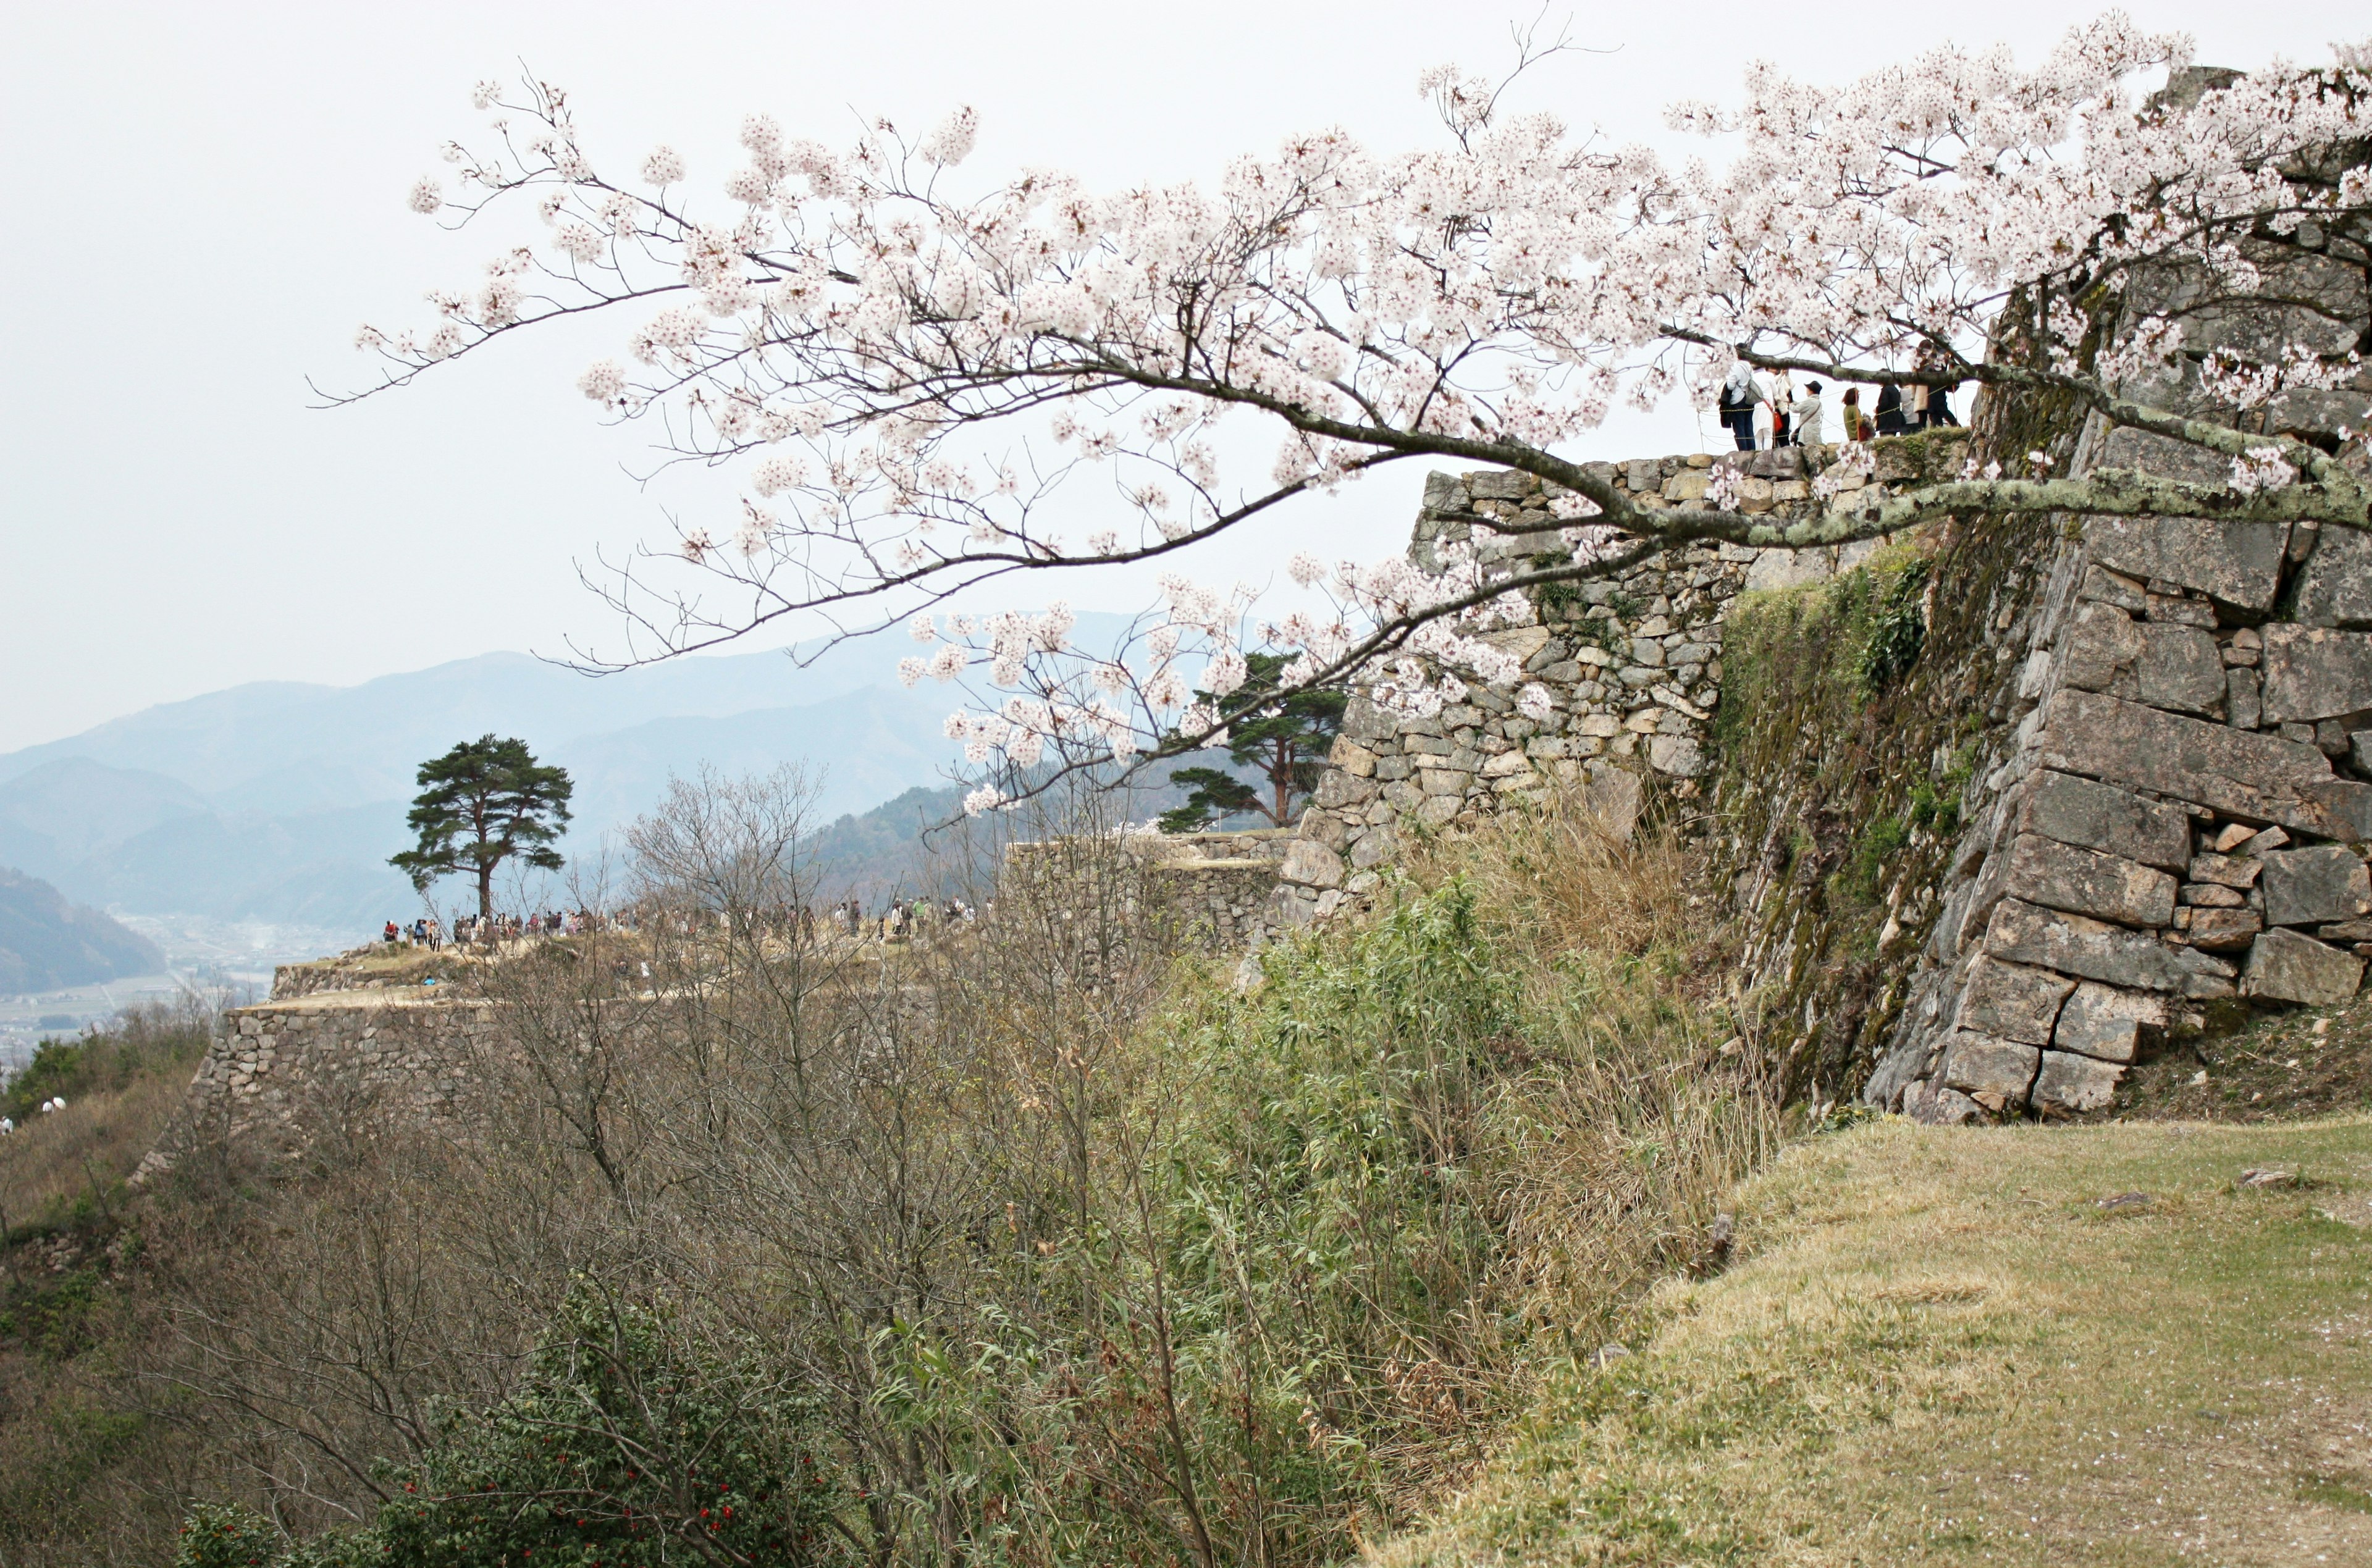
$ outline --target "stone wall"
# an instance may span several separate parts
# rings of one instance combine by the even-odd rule
[[[2202,1005],[2233,997],[2331,1005],[2356,993],[2372,944],[2372,880],[2363,858],[2372,819],[2372,636],[2352,627],[2372,626],[2372,552],[2359,533],[2322,540],[2311,528],[2095,517],[2059,548],[2020,676],[2021,718],[2012,756],[1980,786],[1974,821],[1955,854],[1927,954],[1935,977],[1864,1094],[1872,1102],[1927,1120],[2101,1109],[2126,1068],[2171,1028],[2203,1025]]]
[[[1236,953],[1255,941],[1271,915],[1280,873],[1296,841],[1292,830],[1272,829],[1175,835],[1130,830],[1100,842],[1076,840],[1009,845],[999,879],[1000,889],[1048,899],[1056,906],[1110,908],[1124,923],[1159,928],[1159,940],[1205,953]]]
[[[2170,1032],[2202,1030],[2218,1003],[2336,1005],[2356,993],[2372,947],[2372,539],[2359,530],[2283,524],[2097,517],[2062,528],[2039,574],[2006,756],[1969,787],[1969,830],[1954,848],[1915,991],[1863,1097],[1927,1121],[2090,1111],[2106,1107],[2127,1067]],[[2320,305],[2194,311],[2186,324],[2191,350],[2234,346],[2251,358],[2275,357],[2285,345],[2341,353],[2372,313],[2364,283],[2301,247],[2266,250],[2269,292]],[[2068,471],[2129,469],[2214,483],[2227,477],[2226,459],[2095,420],[2082,428]],[[2372,418],[2372,369],[2345,390],[2285,394],[2251,416],[2261,427],[2340,447],[2339,432]],[[2227,418],[2188,368],[2123,390],[2154,406]],[[2181,278],[2138,282],[2144,296],[2181,291]]]
[[[336,992],[416,987],[431,976],[447,984],[457,981],[481,958],[451,947],[435,951],[396,944],[371,943],[328,958],[276,967],[270,998],[276,1001]]]
[[[472,1062],[497,1030],[496,1004],[480,999],[390,988],[303,995],[226,1012],[222,1035],[200,1063],[190,1087],[186,1117],[202,1126],[219,1127],[233,1135],[289,1133],[308,1109],[368,1105],[436,1121],[451,1118],[472,1080]]]
[[[1585,788],[1600,812],[1626,829],[1640,810],[1646,778],[1660,778],[1682,799],[1696,796],[1706,763],[1706,732],[1721,697],[1724,621],[1739,594],[1823,579],[1867,556],[1873,545],[1796,552],[1725,546],[1669,551],[1619,575],[1541,595],[1538,625],[1493,634],[1552,695],[1552,713],[1538,722],[1516,712],[1513,692],[1480,689],[1432,718],[1407,718],[1355,696],[1338,742],[1285,860],[1274,918],[1287,926],[1323,917],[1371,890],[1407,828],[1471,824],[1505,799],[1562,782]],[[1648,507],[1697,502],[1718,468],[1740,470],[1743,510],[1790,521],[1855,507],[1878,495],[1958,470],[1963,432],[1949,430],[1877,442],[1875,472],[1866,478],[1838,464],[1835,447],[1691,455],[1591,466]],[[1429,476],[1411,549],[1421,564],[1440,543],[1475,541],[1486,568],[1568,553],[1548,508],[1553,493],[1529,475],[1503,471]]]

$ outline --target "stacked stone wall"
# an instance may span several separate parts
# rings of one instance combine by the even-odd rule
[[[453,1118],[473,1082],[473,1067],[499,1028],[494,1002],[371,990],[311,995],[230,1010],[225,1015],[223,1033],[198,1066],[189,1089],[188,1114],[199,1126],[220,1126],[232,1135],[292,1133],[309,1109],[363,1104],[434,1121]]]
[[[1045,900],[1072,914],[1084,913],[1090,903],[1110,907],[1123,923],[1158,935],[1155,939],[1204,953],[1235,953],[1255,941],[1272,916],[1278,879],[1295,838],[1290,830],[1268,830],[1172,835],[1129,830],[1112,839],[1109,856],[1086,841],[1017,843],[1009,848],[999,879],[1001,891]]]
[[[1585,581],[1541,596],[1537,625],[1491,634],[1551,696],[1551,711],[1539,720],[1517,712],[1514,691],[1477,689],[1432,717],[1408,717],[1358,695],[1284,864],[1274,919],[1285,926],[1325,917],[1372,890],[1409,830],[1470,826],[1506,801],[1561,783],[1585,790],[1602,815],[1627,831],[1652,778],[1683,799],[1697,796],[1707,763],[1708,731],[1722,697],[1724,621],[1739,595],[1825,579],[1866,558],[1875,545],[1788,551],[1722,545],[1667,551],[1612,578]],[[1738,470],[1743,511],[1785,522],[1858,508],[1881,496],[1958,470],[1963,433],[1948,430],[1875,443],[1876,470],[1866,476],[1841,462],[1835,447],[1679,456],[1593,465],[1601,476],[1649,509],[1699,502],[1717,470]],[[1410,552],[1424,566],[1444,543],[1471,544],[1487,571],[1570,553],[1550,508],[1556,492],[1528,474],[1502,471],[1429,476]]]
[[[1947,866],[1916,995],[1863,1092],[1868,1101],[1931,1121],[2100,1110],[2129,1067],[2172,1034],[2205,1029],[2218,1004],[2336,1005],[2359,990],[2372,939],[2372,538],[2357,529],[2145,517],[2095,517],[2060,530],[2032,608],[2006,757],[1970,788],[1969,827]],[[2262,258],[2275,288],[2308,306],[2193,311],[2187,323],[2190,346],[2273,360],[2288,347],[2343,353],[2372,316],[2364,284],[2302,247]],[[2340,390],[2284,394],[2252,415],[2216,406],[2190,368],[2122,389],[2141,402],[2298,435],[2334,448],[2372,414],[2372,371]],[[2069,471],[2127,469],[2212,483],[2228,476],[2227,459],[2094,419],[2076,444]],[[2145,307],[2186,286],[2176,277],[2142,280]]]

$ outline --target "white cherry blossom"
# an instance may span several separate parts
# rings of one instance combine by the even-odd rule
[[[2372,172],[2315,161],[2372,134],[2372,53],[2155,90],[2189,64],[2189,44],[2111,13],[2075,28],[2040,62],[1946,47],[1841,85],[1806,84],[1757,65],[1731,101],[1675,106],[1672,122],[1724,140],[1681,160],[1539,113],[1507,113],[1496,84],[1446,67],[1420,80],[1445,129],[1431,145],[1389,151],[1327,129],[1235,160],[1217,181],[1096,188],[1061,169],[977,171],[978,115],[960,108],[912,147],[883,121],[837,148],[810,137],[834,121],[804,104],[805,127],[751,114],[739,136],[747,162],[697,192],[679,153],[659,146],[627,186],[606,182],[583,151],[566,95],[531,78],[506,96],[481,86],[497,145],[446,149],[453,180],[415,185],[412,205],[464,229],[505,203],[532,213],[530,247],[509,246],[469,286],[432,295],[433,328],[362,333],[391,387],[515,331],[566,318],[605,318],[622,352],[583,373],[578,389],[616,417],[652,419],[682,459],[728,469],[742,485],[739,557],[682,530],[684,565],[731,586],[731,609],[689,587],[625,577],[620,601],[683,652],[809,612],[881,629],[1022,575],[1159,560],[1162,598],[1122,649],[1074,650],[1066,613],[948,620],[938,652],[901,677],[984,681],[987,706],[1023,691],[1044,710],[959,735],[989,765],[1037,769],[1190,746],[1255,711],[1261,697],[1236,671],[1253,650],[1285,656],[1288,685],[1365,679],[1386,704],[1432,714],[1483,686],[1529,701],[1520,666],[1488,636],[1530,618],[1529,588],[1608,574],[1674,541],[1833,546],[1972,511],[2122,512],[2366,525],[2365,487],[2338,454],[2262,420],[2292,395],[2361,384],[2350,332],[2302,325],[2287,343],[2249,351],[2202,331],[2201,306],[2279,296],[2260,268],[2268,244],[2295,242],[2358,267],[2372,260]],[[2064,471],[2018,453],[2013,479],[1994,460],[1793,527],[1742,511],[1736,470],[1717,470],[1702,502],[1650,507],[1581,460],[1611,410],[1682,394],[1705,403],[1736,364],[1843,381],[1976,385],[1982,395],[2067,394],[2100,420],[2204,449],[2227,483]],[[1541,481],[1573,559],[1552,566],[1489,565],[1469,546],[1337,569],[1277,547],[1299,608],[1272,623],[1237,589],[1195,582],[1193,561],[1224,535],[1282,531],[1301,501],[1410,466],[1514,469]],[[1064,488],[1105,497],[1082,554],[1068,553],[1049,525]],[[2174,412],[2151,401],[2171,377],[2257,420]],[[1868,449],[1850,447],[1815,482],[1831,497],[1871,471]]]

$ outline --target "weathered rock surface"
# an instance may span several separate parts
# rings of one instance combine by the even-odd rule
[[[2133,926],[2159,928],[2171,923],[2178,886],[2175,877],[2122,857],[2066,845],[2031,833],[2019,836],[2012,845],[2004,889],[2006,896],[2035,904]]]
[[[2023,1109],[2038,1071],[2042,1052],[2036,1047],[1963,1030],[1955,1033],[1948,1042],[1943,1058],[1941,1080],[1944,1086],[1962,1092],[1988,1110],[1997,1114]]]
[[[2088,981],[2076,985],[2060,1010],[2051,1043],[2060,1051],[2076,1053],[2112,1063],[2130,1063],[2136,1060],[2144,1044],[2168,1023],[2168,1003],[2160,996],[2125,991]]]
[[[2237,523],[2200,519],[2098,517],[2086,521],[2085,539],[2094,562],[2133,577],[2171,582],[2244,610],[2264,611],[2273,605],[2289,534],[2286,523]]]
[[[2062,679],[2070,686],[2138,701],[2155,706],[2205,715],[2219,711],[2227,694],[2226,668],[2215,638],[2208,632],[2185,625],[2137,621],[2110,605],[2088,604],[2067,639]]]
[[[2042,1115],[2074,1115],[2102,1109],[2111,1104],[2114,1091],[2125,1072],[2124,1066],[2082,1055],[2048,1050],[2041,1054],[2039,1071],[2029,1094],[2030,1104]]]
[[[2063,689],[2053,697],[2036,744],[2037,760],[2041,766],[2177,796],[2229,815],[2332,837],[2354,837],[2345,825],[2353,808],[2325,787],[2349,782],[2334,780],[2328,759],[2313,746],[2266,734],[2246,732],[2099,694]]]
[[[2299,849],[2274,851],[2262,854],[2264,920],[2271,926],[2295,926],[2352,920],[2372,912],[2372,876],[2356,854],[2340,845],[2321,845]]]
[[[2051,1043],[2062,1005],[2077,982],[2050,970],[2016,964],[1988,956],[1976,958],[1964,982],[1957,1022],[1964,1029],[2006,1040],[2041,1046]]]
[[[2187,973],[2168,946],[2157,939],[2110,923],[2006,898],[1993,910],[1984,939],[1984,951],[1996,958],[2129,988],[2165,992],[2181,991]]]
[[[2262,720],[2266,725],[2305,723],[2372,712],[2372,634],[2326,627],[2275,623],[2263,630]]]
[[[2241,985],[2246,993],[2262,999],[2295,1002],[2309,1005],[2335,1005],[2353,997],[2362,980],[2365,960],[2290,930],[2277,929],[2267,931],[2255,941]]]
[[[1287,850],[1280,875],[1288,880],[1323,889],[1339,886],[1344,875],[1343,862],[1336,851],[1308,837],[1294,839]]]
[[[2033,776],[2017,821],[2018,830],[2172,872],[2184,871],[2191,858],[2192,833],[2188,816],[2180,807],[2146,800],[2125,790],[2071,774],[2044,771]]]
[[[2372,535],[2359,529],[2330,527],[2321,529],[2313,552],[2302,571],[2296,604],[2296,620],[2307,624],[2360,629],[2372,628]]]
[[[2211,952],[2236,952],[2245,950],[2263,928],[2263,920],[2253,909],[2237,908],[2201,908],[2194,912],[2187,931],[2191,947]]]

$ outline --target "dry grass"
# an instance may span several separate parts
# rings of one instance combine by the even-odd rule
[[[1803,1143],[1739,1195],[1739,1238],[1752,1259],[1720,1279],[1659,1288],[1629,1328],[1642,1353],[1570,1370],[1478,1482],[1434,1525],[1378,1552],[1380,1564],[1748,1563],[2313,1564],[2372,1562],[2372,1239],[2332,1214],[2362,1216],[2372,1182],[2372,1123],[2359,1119],[2270,1129],[2172,1125],[1942,1132],[1890,1121]],[[2234,1186],[2241,1169],[2267,1165],[2300,1173],[2303,1185],[2256,1191]],[[2137,1191],[2149,1200],[2103,1210],[2100,1198]]]
[[[12,1134],[0,1139],[0,1231],[41,1222],[82,1202],[106,1205],[111,1187],[132,1174],[178,1109],[186,1086],[185,1073],[142,1076],[121,1090],[105,1090],[71,1098],[64,1110],[33,1115]]]
[[[1413,861],[1413,877],[1426,884],[1460,877],[1475,889],[1478,915],[1522,989],[1526,1042],[1538,1070],[1506,1083],[1502,1124],[1520,1129],[1503,1174],[1510,1265],[1533,1286],[1532,1314],[1554,1325],[1568,1350],[1588,1348],[1653,1277],[1699,1260],[1723,1194],[1776,1149],[1779,1118],[1753,1075],[1712,903],[1700,889],[1701,866],[1692,853],[1659,833],[1626,842],[1609,836],[1576,796],[1549,795],[1524,810],[1505,812],[1471,839],[1428,842]]]

